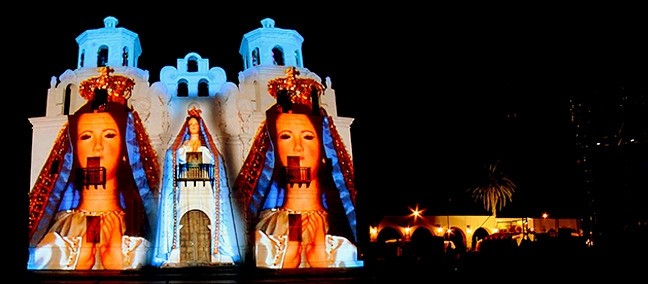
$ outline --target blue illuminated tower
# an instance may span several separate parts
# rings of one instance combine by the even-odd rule
[[[139,38],[137,34],[125,28],[117,27],[118,21],[115,17],[106,17],[104,20],[104,27],[99,29],[87,30],[77,37],[76,40],[79,46],[79,54],[77,68],[110,66],[115,67],[120,66],[137,67],[138,59],[142,52]]]

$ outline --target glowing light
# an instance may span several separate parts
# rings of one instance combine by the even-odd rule
[[[419,209],[419,205],[418,204],[413,208],[409,207],[409,209],[412,213],[410,215],[415,218],[413,219],[416,221],[418,217],[422,217],[423,213],[427,209]]]
[[[549,214],[545,212],[542,214],[542,218],[546,219],[547,217],[548,219]]]
[[[373,236],[377,235],[377,228],[372,226],[370,226],[370,235]]]

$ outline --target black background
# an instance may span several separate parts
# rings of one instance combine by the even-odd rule
[[[520,186],[513,201],[500,215],[536,217],[546,211],[567,217],[579,216],[585,198],[575,184],[574,167],[574,135],[570,130],[569,101],[572,96],[602,95],[597,90],[629,86],[646,86],[648,18],[635,7],[599,6],[481,5],[477,6],[399,5],[360,5],[352,7],[320,2],[308,7],[297,3],[262,7],[252,4],[205,7],[195,4],[138,8],[107,1],[103,7],[17,7],[3,21],[5,56],[5,105],[5,144],[13,158],[5,161],[5,178],[13,182],[6,189],[12,193],[6,203],[11,205],[12,233],[17,228],[17,268],[22,269],[25,263],[26,231],[31,147],[31,129],[28,118],[44,116],[49,79],[75,67],[78,50],[75,38],[87,29],[102,28],[105,16],[114,16],[120,21],[118,25],[139,34],[143,51],[137,67],[150,71],[151,83],[157,81],[162,66],[172,66],[189,52],[196,52],[227,72],[227,80],[238,84],[237,74],[244,66],[238,50],[244,34],[260,27],[262,18],[274,18],[277,28],[294,29],[304,37],[303,48],[304,66],[324,78],[330,76],[336,93],[339,116],[355,118],[351,131],[358,200],[359,233],[385,215],[407,214],[418,203],[429,214],[452,214],[485,213],[466,193],[489,161],[498,160]]]

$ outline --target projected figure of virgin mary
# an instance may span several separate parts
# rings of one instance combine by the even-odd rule
[[[269,90],[278,102],[266,111],[266,120],[261,126],[235,184],[235,190],[242,190],[247,198],[248,209],[247,216],[251,228],[256,266],[268,268],[298,268],[353,267],[363,266],[357,255],[356,238],[355,193],[353,182],[353,166],[331,118],[319,104],[319,97],[324,87],[314,80],[296,78],[297,71],[289,68],[287,77],[269,81]]]
[[[162,267],[174,267],[204,265],[236,264],[241,260],[237,241],[229,186],[224,162],[202,117],[202,110],[193,104],[188,111],[188,115],[173,143],[166,153],[164,164],[162,190],[159,210],[160,214],[154,260],[154,265]]]
[[[62,130],[39,177],[30,194],[29,230],[30,242],[29,269],[94,270],[100,269],[111,270],[137,269],[149,264],[152,239],[152,223],[156,215],[156,206],[153,196],[158,180],[157,159],[137,114],[126,105],[133,82],[124,76],[109,76],[113,69],[106,68],[101,69],[102,75],[96,80],[90,79],[81,83],[80,94],[89,101],[68,118],[68,122]]]

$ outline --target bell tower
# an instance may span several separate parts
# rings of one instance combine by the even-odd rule
[[[299,33],[293,30],[283,29],[275,27],[275,20],[266,18],[261,21],[262,27],[249,32],[244,35],[239,51],[243,58],[244,70],[256,66],[288,66],[303,67],[302,46],[304,39]]]
[[[117,27],[118,21],[115,17],[109,16],[104,19],[104,28],[88,30],[84,32],[76,38],[79,48],[77,68],[92,67],[101,67],[108,66],[115,67],[120,66],[137,67],[137,61],[142,52],[139,38],[137,34],[124,28]]]

